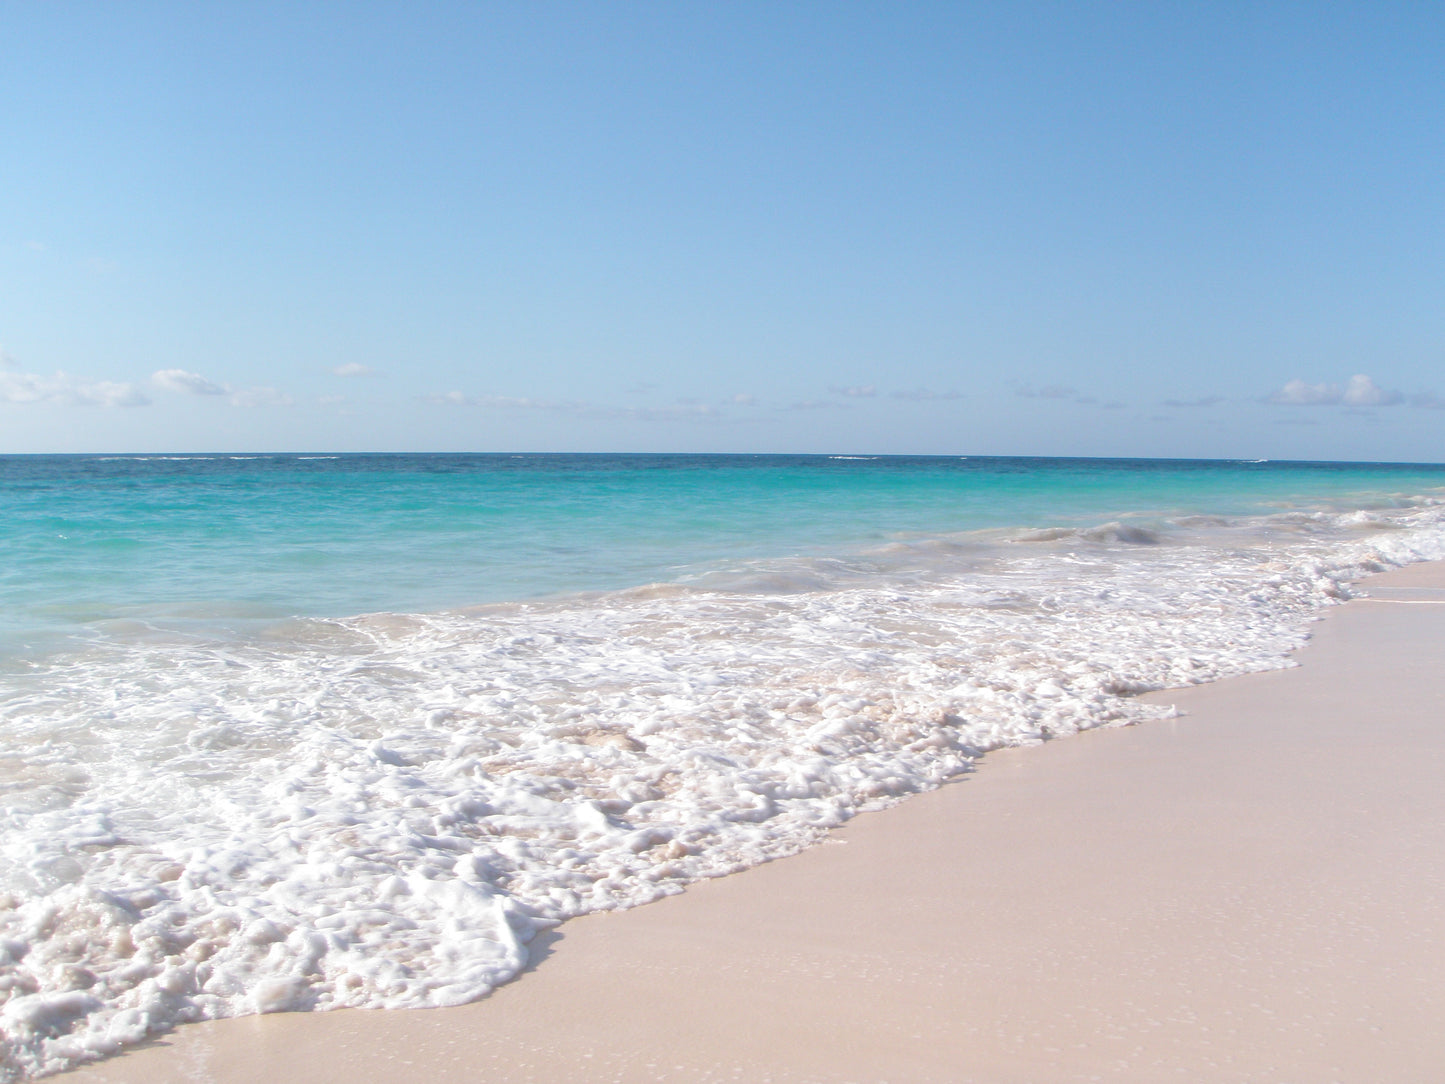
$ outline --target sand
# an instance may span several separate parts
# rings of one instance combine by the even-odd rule
[[[1387,572],[1366,584],[1374,598],[1332,609],[1293,668],[1150,697],[1180,706],[1181,718],[991,754],[962,781],[852,822],[818,848],[629,912],[582,917],[534,944],[534,968],[481,1003],[451,1010],[277,1015],[191,1026],[118,1058],[59,1077],[70,1084],[125,1082],[621,1081],[1228,1081],[1233,1082],[1424,1081],[1445,1080],[1445,563]]]

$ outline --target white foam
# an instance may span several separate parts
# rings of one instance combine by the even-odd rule
[[[573,914],[634,904],[804,847],[855,813],[943,783],[987,749],[1159,716],[1131,694],[1285,664],[1310,618],[1367,570],[1445,554],[1441,508],[1423,505],[1360,515],[1289,512],[1265,520],[1150,527],[1037,532],[1021,541],[896,543],[851,561],[783,562],[736,572],[748,591],[662,585],[606,596],[430,615],[373,614],[342,621],[293,620],[252,641],[210,642],[156,630],[111,639],[7,679],[0,711],[0,882],[9,896],[0,918],[0,1027],[10,1076],[52,1071],[184,1021],[287,1009],[448,1005],[474,999],[519,972],[534,933]]]

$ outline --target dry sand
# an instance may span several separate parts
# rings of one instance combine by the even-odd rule
[[[451,1010],[267,1016],[187,1027],[147,1047],[62,1078],[69,1084],[109,1082],[634,1081],[1039,1081],[1420,1082],[1445,1080],[1445,564],[1416,566],[1371,579],[1372,599],[1332,610],[1294,668],[1156,696],[1188,713],[1182,718],[991,754],[963,781],[846,825],[829,844],[630,912],[575,919],[536,945],[534,970],[479,1004]]]

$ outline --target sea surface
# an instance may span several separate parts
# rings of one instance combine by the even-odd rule
[[[850,456],[200,455],[0,457],[0,1081],[45,1074],[186,1021],[291,1008],[446,1006],[478,998],[522,969],[532,935],[574,914],[637,904],[810,845],[834,825],[964,773],[985,750],[1160,717],[1137,693],[1287,665],[1313,619],[1371,571],[1445,555],[1445,467],[1431,465]]]

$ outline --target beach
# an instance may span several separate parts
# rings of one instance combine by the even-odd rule
[[[10,5],[0,307],[0,1082],[502,1081],[1013,1082],[1042,1081],[1445,1082],[1442,670],[1445,629],[1445,386],[1440,373],[1441,5],[581,4]]]
[[[1441,5],[616,4],[10,5],[0,305],[0,1084],[49,1082],[939,1081],[1445,1082],[1440,650],[1445,647],[1445,401],[1440,362]]]
[[[429,1011],[280,1014],[198,1024],[60,1078],[77,1083],[284,1080],[300,1082],[658,1080],[878,1081],[1427,1081],[1445,1071],[1445,987],[1445,786],[1440,659],[1445,650],[1445,563],[1413,564],[1366,580],[1368,596],[1328,610],[1293,667],[1145,697],[1180,709],[1180,716],[991,753],[959,781],[880,812],[859,815],[816,847],[630,911],[583,916],[533,940],[529,971],[475,1005]]]

